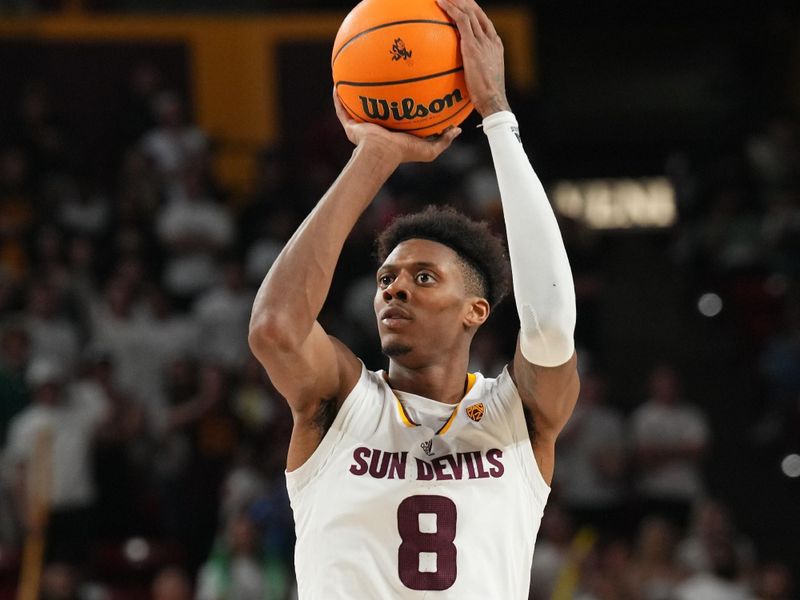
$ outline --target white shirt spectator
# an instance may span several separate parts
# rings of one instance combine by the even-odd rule
[[[46,318],[31,315],[24,321],[31,341],[31,356],[35,359],[50,360],[65,367],[69,370],[74,367],[80,346],[78,328],[70,320],[60,317]]]
[[[164,173],[173,173],[178,171],[193,159],[201,155],[206,149],[208,145],[207,137],[202,130],[194,126],[185,126],[177,129],[157,128],[146,134],[142,141],[142,149],[154,162],[158,170]]]
[[[620,476],[609,477],[604,474],[598,463],[606,455],[613,454],[616,461],[621,461],[624,450],[624,427],[622,418],[616,411],[605,406],[583,405],[579,401],[573,414],[562,433],[561,440],[557,447],[556,476],[563,501],[569,506],[575,508],[593,508],[622,502],[624,490]]]
[[[631,417],[632,441],[635,447],[641,449],[668,450],[680,447],[695,445],[701,447],[707,443],[709,435],[706,419],[698,409],[683,403],[664,404],[653,401],[648,401],[634,411]],[[689,457],[672,459],[655,466],[649,466],[641,471],[638,480],[638,491],[653,498],[666,499],[689,500],[697,498],[703,491],[702,477],[698,461]]]
[[[198,329],[198,336],[202,346],[201,354],[204,358],[221,361],[226,366],[234,367],[243,365],[249,353],[247,341],[250,316],[255,294],[244,288],[237,289],[221,285],[210,290],[199,298],[193,309]]]
[[[198,588],[196,596],[197,600],[222,600],[226,598],[235,598],[239,600],[262,600],[267,597],[265,581],[264,567],[251,557],[239,556],[230,558],[229,571],[223,571],[213,564],[207,564],[202,567],[198,575]]]
[[[737,582],[727,581],[709,573],[700,573],[690,578],[676,588],[674,600],[756,600],[744,585]]]
[[[56,406],[32,405],[14,418],[9,427],[9,438],[5,457],[12,467],[33,461],[37,441],[43,434],[52,436],[50,463],[52,467],[52,479],[50,489],[50,506],[54,509],[65,509],[89,506],[95,498],[95,488],[92,475],[91,450],[93,439],[97,428],[107,416],[108,406],[101,391],[94,386],[86,385],[75,385],[65,389],[66,398]],[[29,469],[28,477],[35,474]]]
[[[215,258],[215,251],[225,247],[232,241],[234,232],[233,220],[225,208],[207,197],[198,197],[190,198],[182,192],[172,196],[157,218],[157,231],[160,239],[168,249],[170,257],[165,268],[165,286],[171,292],[181,295],[193,295],[210,287],[218,278],[218,270]]]
[[[184,123],[183,101],[177,93],[167,91],[161,93],[155,98],[154,107],[158,117],[159,126],[146,133],[141,142],[142,151],[151,159],[162,175],[166,176],[169,184],[169,178],[177,176],[205,153],[208,147],[208,140],[204,132],[195,126]]]

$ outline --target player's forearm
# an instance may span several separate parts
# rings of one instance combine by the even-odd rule
[[[501,194],[512,270],[515,300],[521,324],[520,347],[523,355],[530,363],[550,367],[559,366],[570,359],[574,351],[573,339],[576,316],[574,284],[566,252],[556,219],[541,183],[524,152],[519,136],[516,120],[510,112],[497,112],[484,119],[484,130],[489,140]]]
[[[251,334],[281,338],[275,341],[297,345],[307,338],[326,300],[338,259],[345,241],[359,217],[397,166],[395,158],[378,147],[366,144],[358,146],[340,175],[287,243],[264,279],[255,299],[250,326]]]

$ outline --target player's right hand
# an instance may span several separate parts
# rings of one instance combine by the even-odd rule
[[[387,160],[394,160],[398,165],[407,162],[430,162],[434,160],[449,147],[453,140],[461,133],[461,129],[457,127],[449,128],[439,136],[433,139],[424,139],[410,134],[399,132],[394,132],[375,124],[358,121],[347,112],[334,89],[333,94],[333,100],[337,116],[340,121],[349,140],[356,146],[368,148],[385,155]]]
[[[463,61],[465,78],[471,101],[480,115],[484,118],[496,112],[510,110],[506,94],[504,72],[504,50],[502,42],[492,22],[475,0],[437,0],[438,5],[445,11],[456,24],[461,39],[460,46]]]

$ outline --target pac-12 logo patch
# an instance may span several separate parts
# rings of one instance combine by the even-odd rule
[[[471,405],[466,408],[466,413],[469,418],[474,421],[477,422],[481,420],[484,414],[485,409],[484,404],[479,402]]]

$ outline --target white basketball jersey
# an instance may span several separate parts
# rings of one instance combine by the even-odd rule
[[[432,400],[392,391],[381,373],[362,370],[361,376],[339,411],[331,427],[312,456],[299,468],[285,475],[295,519],[297,538],[295,563],[300,600],[357,600],[443,598],[463,600],[527,599],[534,544],[549,491],[535,461],[517,389],[506,369],[496,380],[471,375],[469,391],[457,406],[445,406],[448,414],[441,426],[431,427],[417,423],[414,417],[444,406]]]

